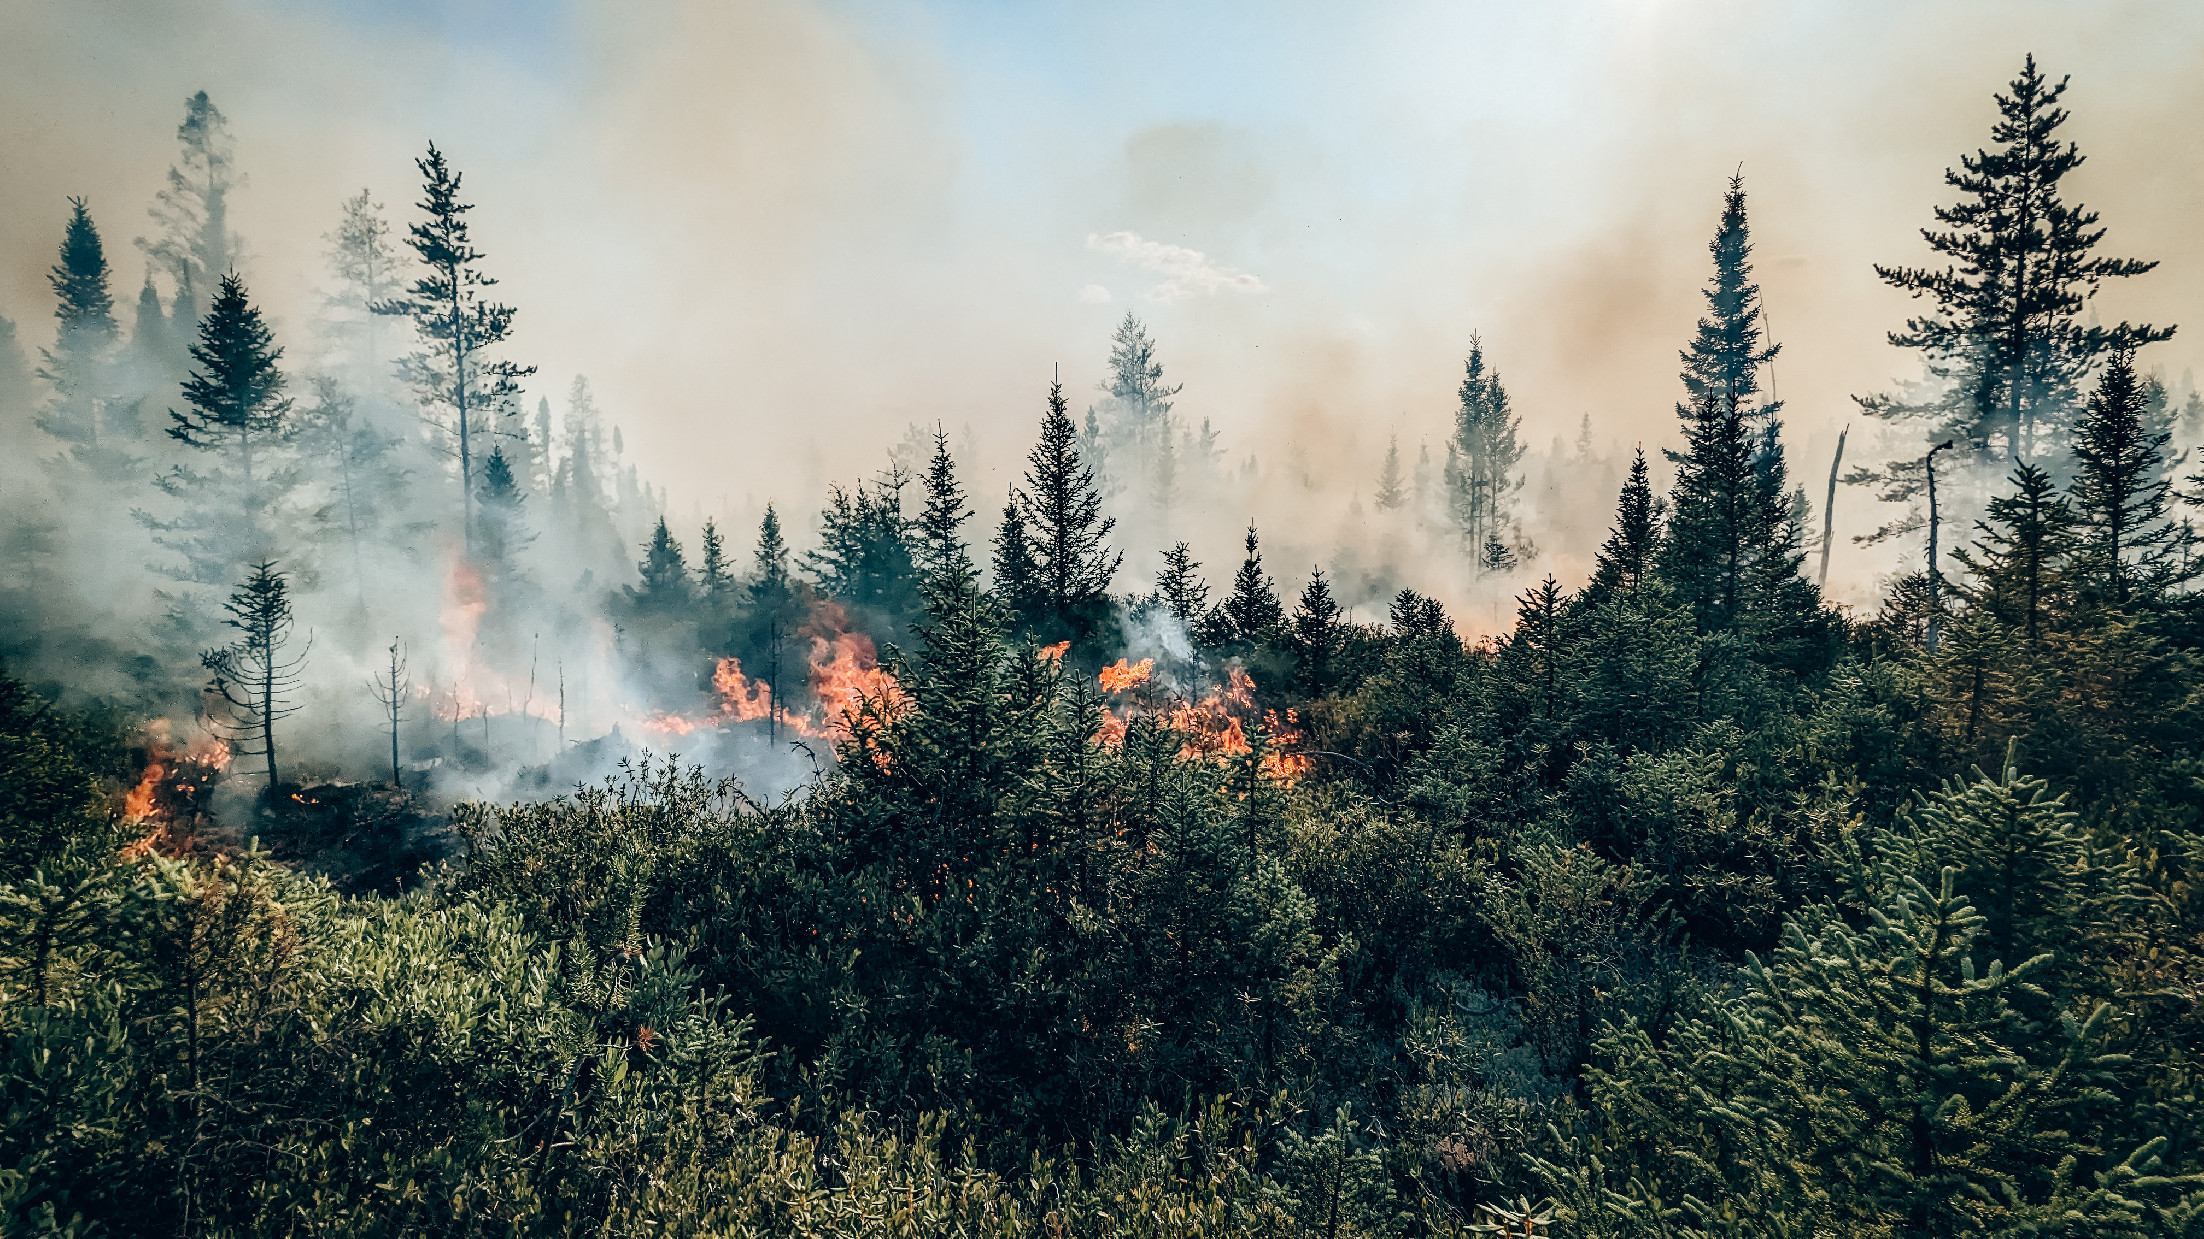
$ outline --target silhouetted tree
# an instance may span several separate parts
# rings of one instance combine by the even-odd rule
[[[152,521],[157,541],[187,560],[187,579],[211,584],[244,563],[266,558],[272,550],[272,531],[266,527],[272,506],[296,479],[285,463],[274,458],[274,448],[290,440],[292,403],[278,363],[283,354],[238,276],[224,275],[191,352],[195,367],[181,388],[189,409],[170,411],[169,437],[220,463],[203,472],[176,465],[157,481],[162,490],[185,503],[187,512],[175,521]]]
[[[1459,388],[1454,432],[1449,440],[1445,479],[1450,512],[1468,545],[1473,548],[1480,571],[1506,571],[1490,562],[1495,558],[1484,550],[1488,545],[1510,542],[1514,521],[1513,502],[1524,481],[1514,473],[1524,451],[1519,439],[1520,419],[1513,413],[1509,397],[1497,373],[1488,369],[1479,338],[1473,335],[1471,353],[1465,364],[1465,376]]]
[[[1277,639],[1286,620],[1273,582],[1263,570],[1257,530],[1251,523],[1245,536],[1245,559],[1235,575],[1232,592],[1213,613],[1208,638],[1213,644],[1223,644],[1235,641],[1258,644]]]
[[[638,565],[640,586],[624,587],[630,601],[640,611],[666,618],[676,617],[685,613],[694,596],[682,547],[662,516],[655,524],[651,537],[645,546],[645,557]]]
[[[1040,591],[1038,600],[1053,624],[1067,635],[1085,636],[1099,624],[1110,583],[1123,557],[1105,544],[1116,522],[1101,515],[1102,500],[1093,470],[1081,459],[1078,441],[1059,382],[1052,383],[1038,444],[1030,451],[1022,488],[1014,492],[1014,501],[1026,525]]]
[[[2178,530],[2168,516],[2167,431],[2151,432],[2144,424],[2144,399],[2133,368],[2133,345],[2126,343],[2114,351],[2075,434],[2072,503],[2075,522],[2075,565],[2085,591],[2098,603],[2120,609],[2151,600],[2168,587],[2193,575],[2180,553]]]
[[[1022,624],[1029,625],[1042,614],[1045,604],[1040,570],[1034,558],[1030,537],[1013,490],[1012,499],[1005,506],[992,546],[992,593],[1007,612]]]
[[[54,400],[37,420],[41,430],[66,443],[97,443],[109,397],[109,367],[117,330],[109,285],[109,269],[99,235],[83,198],[71,198],[71,216],[65,229],[58,263],[49,271],[48,280],[56,296],[57,333],[54,347],[43,352],[44,364],[37,373],[54,387]]]
[[[941,575],[960,565],[969,570],[971,561],[961,534],[961,526],[972,514],[966,507],[966,500],[956,474],[955,464],[948,450],[946,433],[937,426],[924,480],[926,495],[917,524],[920,567],[931,577]]]
[[[1652,570],[1659,549],[1664,503],[1653,494],[1645,455],[1641,448],[1635,455],[1632,466],[1619,498],[1615,522],[1596,554],[1594,572],[1584,595],[1593,605],[1613,594],[1634,595],[1640,591]]]
[[[1196,573],[1201,564],[1191,559],[1189,543],[1180,541],[1164,553],[1165,568],[1157,576],[1157,597],[1176,619],[1192,633],[1208,614],[1209,585]]]
[[[1293,650],[1303,691],[1319,696],[1330,688],[1333,677],[1333,664],[1346,640],[1346,621],[1321,570],[1316,568],[1299,598],[1291,618]]]
[[[269,794],[280,784],[275,731],[277,722],[294,714],[298,708],[291,696],[301,681],[301,671],[312,640],[294,656],[287,650],[294,622],[287,581],[271,561],[261,561],[225,605],[225,625],[239,634],[231,644],[204,652],[201,663],[212,675],[211,690],[233,711],[226,726],[235,755],[264,757]]]

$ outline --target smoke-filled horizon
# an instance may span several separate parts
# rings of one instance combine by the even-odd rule
[[[1472,332],[1508,382],[1532,451],[1575,438],[1586,414],[1601,456],[1675,444],[1676,354],[1695,320],[1725,179],[1745,174],[1795,478],[1811,487],[1858,395],[1918,375],[1917,360],[1882,341],[1917,306],[1874,280],[1871,262],[1917,262],[1945,167],[1986,141],[1991,98],[2030,50],[2073,83],[2069,131],[2088,156],[2071,195],[2102,213],[2110,250],[2163,263],[2099,298],[2107,320],[2182,322],[2204,263],[2204,242],[2182,217],[2199,190],[2194,62],[2204,23],[2194,6],[1577,4],[1536,9],[1399,5],[1255,23],[1250,9],[1078,8],[761,4],[653,8],[315,5],[18,6],[4,17],[9,173],[0,189],[0,309],[32,347],[51,332],[44,280],[72,194],[89,198],[127,305],[184,97],[207,89],[236,134],[240,267],[300,366],[341,199],[365,187],[402,227],[419,195],[411,160],[434,139],[464,173],[478,240],[519,315],[510,355],[537,367],[528,402],[586,373],[644,479],[665,488],[677,527],[713,514],[738,529],[775,500],[801,540],[826,483],[867,477],[909,425],[941,422],[980,447],[965,467],[979,507],[1000,501],[1058,366],[1078,408],[1096,397],[1111,329],[1128,309],[1149,323],[1185,418],[1213,423],[1228,459],[1265,477],[1237,511],[1202,514],[1196,554],[1229,572],[1234,530],[1252,516],[1291,560],[1325,560],[1355,496],[1367,504],[1387,442],[1442,444]],[[1569,493],[1545,567],[1580,579],[1611,496]],[[1890,559],[1839,538],[1837,596],[1864,605]],[[1839,534],[1871,530],[1885,515],[1856,490],[1839,497]],[[2177,382],[2196,354],[2180,335],[2143,356]],[[1161,547],[1127,547],[1132,587]]]

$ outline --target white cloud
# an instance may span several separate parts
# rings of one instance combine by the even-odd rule
[[[1147,240],[1127,230],[1104,234],[1090,234],[1087,240],[1088,250],[1114,255],[1136,266],[1166,277],[1147,294],[1154,300],[1167,302],[1226,292],[1250,293],[1267,291],[1260,277],[1216,264],[1198,250]]]
[[[1090,283],[1081,288],[1078,295],[1079,302],[1083,304],[1107,304],[1113,299],[1109,289],[1099,284]]]

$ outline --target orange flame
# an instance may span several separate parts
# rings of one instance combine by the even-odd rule
[[[859,633],[842,633],[831,639],[813,637],[809,686],[824,708],[828,727],[839,734],[847,735],[851,721],[861,714],[867,702],[876,703],[892,714],[905,703],[899,686],[892,675],[878,667],[876,650],[871,639]]]
[[[1129,664],[1128,660],[1122,659],[1098,672],[1098,681],[1105,692],[1122,693],[1150,681],[1153,673],[1153,658],[1142,659],[1138,664]]]
[[[1039,648],[1038,655],[1043,659],[1060,662],[1067,652],[1070,644],[1069,639]]]
[[[178,806],[189,809],[211,776],[227,768],[232,754],[228,744],[208,736],[197,737],[179,753],[172,734],[172,726],[167,719],[154,719],[144,726],[148,761],[137,784],[123,796],[123,819],[147,831],[144,836],[121,850],[124,859],[137,859],[157,850],[165,855],[179,855],[190,849],[195,841],[191,833],[192,823],[184,823],[179,835]]]

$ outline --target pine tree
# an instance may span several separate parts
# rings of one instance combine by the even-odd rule
[[[1044,586],[1023,516],[1013,491],[1012,501],[1006,504],[992,546],[992,592],[1007,612],[1029,628],[1045,612]]]
[[[232,269],[240,241],[229,229],[226,194],[235,186],[234,148],[225,117],[202,90],[187,100],[185,116],[178,129],[179,155],[148,213],[159,228],[157,239],[138,238],[136,244],[149,260],[165,269],[174,283],[173,320],[178,329],[187,330],[200,316],[200,297]]]
[[[1022,488],[1014,492],[1014,500],[1026,525],[1041,591],[1039,600],[1050,622],[1067,635],[1083,636],[1099,625],[1109,586],[1123,558],[1105,543],[1116,522],[1101,515],[1102,499],[1093,470],[1081,459],[1078,441],[1059,382],[1052,383],[1039,441],[1029,454]]]
[[[1439,601],[1404,587],[1390,603],[1388,623],[1403,641],[1453,636],[1452,622]]]
[[[502,419],[514,416],[520,380],[536,371],[489,354],[510,335],[517,310],[485,298],[485,291],[496,284],[478,265],[484,254],[472,245],[465,215],[474,207],[460,201],[461,177],[432,143],[426,156],[414,161],[424,179],[423,221],[410,226],[407,243],[428,271],[413,282],[406,299],[378,302],[375,313],[410,316],[422,347],[404,358],[400,367],[424,407],[449,438],[451,455],[456,459],[462,502],[463,546],[472,555],[475,542],[474,502],[481,437],[500,433]]]
[[[164,491],[187,502],[197,512],[178,521],[156,523],[156,541],[182,554],[190,565],[188,579],[211,584],[244,562],[268,558],[272,533],[264,527],[279,496],[295,480],[272,454],[292,437],[292,401],[285,393],[287,381],[277,364],[283,354],[236,274],[224,275],[191,352],[195,367],[182,387],[190,411],[170,410],[169,437],[222,463],[206,474],[177,465],[158,481]],[[237,525],[215,511],[236,512],[242,521]]]
[[[117,331],[109,285],[109,268],[98,233],[83,198],[71,198],[71,216],[64,233],[59,260],[47,277],[56,297],[56,346],[43,352],[44,364],[37,373],[54,387],[54,400],[37,422],[42,430],[65,443],[97,444],[108,399],[110,357]]]
[[[820,548],[804,555],[805,564],[823,590],[847,603],[870,610],[882,618],[885,632],[899,632],[907,619],[916,614],[921,603],[917,562],[919,551],[913,521],[904,513],[903,492],[910,479],[894,464],[874,482],[847,489],[837,485],[830,488],[828,504],[821,514]]]
[[[683,549],[662,516],[656,523],[646,549],[645,557],[638,565],[640,587],[624,587],[630,601],[638,611],[668,618],[683,615],[694,597]]]
[[[1299,598],[1291,618],[1292,643],[1303,690],[1313,696],[1320,695],[1332,685],[1334,661],[1345,645],[1346,621],[1321,570],[1316,568]]]
[[[2150,432],[2143,423],[2143,399],[2133,367],[2133,346],[2115,349],[2074,437],[2075,475],[2072,492],[2076,537],[2076,570],[2085,588],[2098,603],[2119,609],[2154,600],[2162,591],[2192,575],[2180,554],[2177,529],[2167,515],[2171,483],[2166,474],[2165,449],[2171,434]]]
[[[1751,245],[1741,173],[1731,179],[1716,234],[1708,246],[1716,270],[1703,294],[1710,316],[1700,318],[1692,344],[1681,353],[1686,399],[1676,407],[1680,420],[1691,421],[1699,404],[1711,395],[1716,400],[1734,399],[1756,422],[1776,417],[1780,404],[1757,401],[1760,368],[1773,360],[1781,346],[1771,343],[1762,348],[1759,288],[1752,280]]]
[[[744,588],[752,671],[765,683],[769,698],[769,739],[777,740],[778,730],[787,708],[783,697],[787,644],[801,620],[799,602],[791,572],[790,555],[775,508],[769,502],[761,522],[749,581]]]
[[[946,573],[960,564],[968,570],[972,564],[961,534],[961,526],[971,515],[956,474],[955,464],[948,450],[946,433],[938,427],[933,436],[933,449],[924,479],[926,498],[918,520],[920,566],[930,577]]]
[[[2049,83],[2030,55],[2008,91],[1995,96],[2000,118],[1990,131],[1995,148],[1960,157],[1960,170],[1946,170],[1944,183],[1961,194],[1960,202],[1934,210],[1939,227],[1921,231],[1930,248],[1952,262],[1942,269],[1876,266],[1883,282],[1934,303],[1934,313],[1910,320],[1889,338],[1894,345],[1922,351],[1931,375],[1949,380],[1949,397],[1923,407],[1877,397],[1861,402],[1870,413],[1887,418],[1930,418],[1932,441],[1954,436],[1980,454],[2000,456],[2014,465],[2063,452],[2078,383],[2096,359],[2117,348],[2167,339],[2173,330],[2143,325],[2085,326],[2082,313],[2105,281],[2148,273],[2156,263],[2092,255],[2104,232],[2096,213],[2060,199],[2061,180],[2085,162],[2076,145],[2055,136],[2070,114],[2056,105],[2068,82]]]
[[[1263,571],[1256,527],[1251,524],[1247,529],[1243,564],[1235,575],[1233,591],[1216,610],[1212,644],[1222,644],[1235,641],[1253,644],[1262,644],[1277,639],[1286,620],[1273,582]]]
[[[350,326],[354,353],[364,375],[377,378],[379,322],[375,307],[394,299],[401,291],[396,255],[389,240],[391,229],[382,214],[382,204],[374,202],[369,191],[363,188],[359,193],[343,200],[338,226],[324,237],[326,258],[336,286],[327,299],[328,307]]]
[[[1487,368],[1479,338],[1473,335],[1471,353],[1465,364],[1465,376],[1459,388],[1455,430],[1449,441],[1445,475],[1451,515],[1470,547],[1475,548],[1480,571],[1505,570],[1486,568],[1486,545],[1507,542],[1514,523],[1513,500],[1525,481],[1514,472],[1525,451],[1519,439],[1520,422],[1497,373]]]
[[[1596,553],[1594,573],[1584,595],[1594,605],[1612,595],[1638,595],[1651,573],[1660,544],[1664,502],[1653,494],[1645,455],[1641,447],[1636,454],[1618,502],[1616,520],[1608,536]]]
[[[291,696],[297,689],[311,640],[294,656],[288,650],[294,620],[287,579],[270,560],[256,564],[247,580],[234,591],[224,608],[229,618],[222,623],[239,634],[230,645],[204,652],[201,662],[212,675],[211,689],[233,712],[227,728],[236,755],[264,757],[269,795],[280,785],[275,725],[297,711]]]
[[[536,538],[529,530],[523,509],[527,496],[504,454],[501,446],[493,450],[483,469],[478,499],[480,510],[477,555],[496,578],[510,578],[516,571],[515,557]],[[678,544],[674,544],[673,552],[677,560],[680,553]],[[650,582],[646,572],[646,588]]]
[[[2023,463],[2012,474],[2013,493],[1989,501],[1987,519],[1975,524],[1982,535],[1971,548],[1956,549],[1953,556],[1967,574],[1954,588],[1971,604],[2007,626],[2021,630],[2032,647],[2047,633],[2052,612],[2060,606],[2068,589],[2066,561],[2073,542],[2074,512],[2066,498],[2057,494],[2050,476],[2033,464]]]
[[[1391,436],[1380,474],[1374,500],[1379,509],[1389,511],[1398,510],[1409,499],[1399,453],[1397,436]]]
[[[1180,540],[1164,553],[1164,570],[1158,574],[1156,596],[1170,613],[1191,633],[1200,625],[1208,613],[1209,585],[1196,573],[1201,563],[1192,560],[1188,543]]]
[[[702,531],[697,572],[699,595],[705,606],[715,614],[724,614],[734,585],[732,570],[727,560],[724,539],[718,530],[714,519],[708,517]]]

